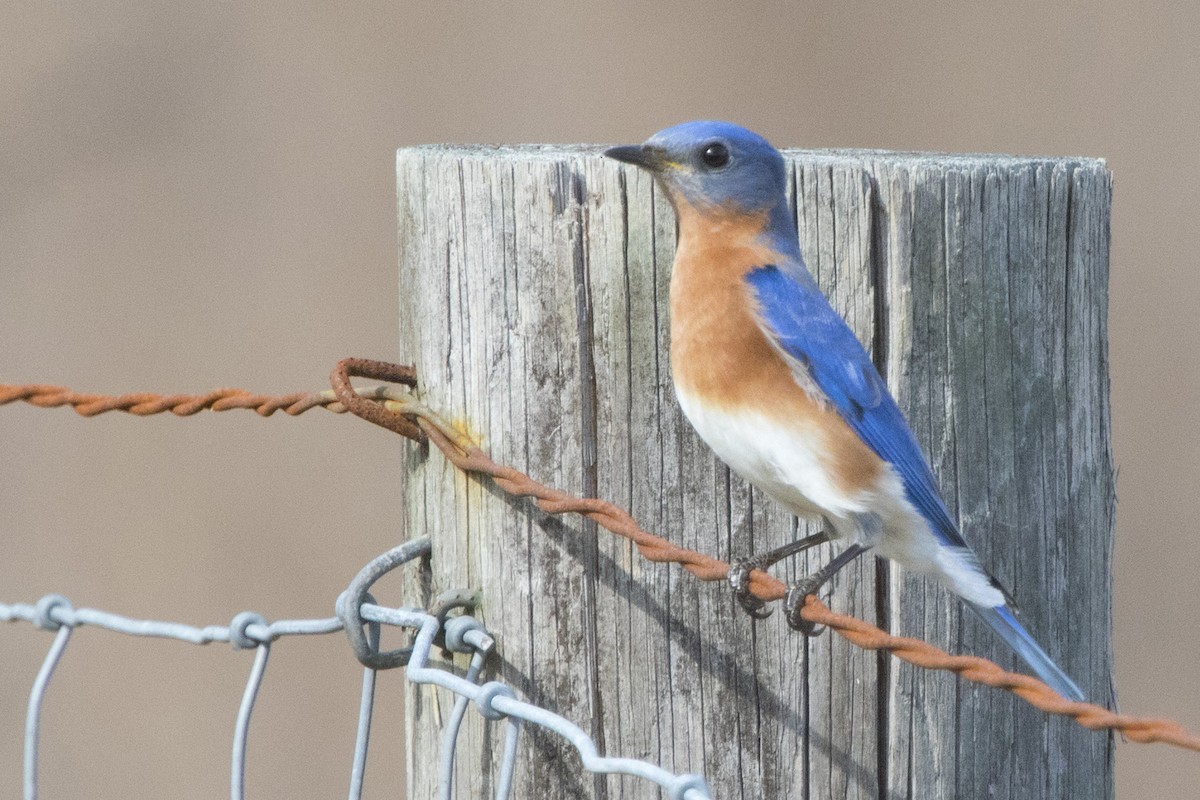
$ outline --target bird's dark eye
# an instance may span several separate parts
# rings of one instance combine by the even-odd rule
[[[719,142],[714,142],[705,146],[701,153],[701,159],[705,166],[711,169],[718,169],[723,167],[728,164],[730,156],[728,148],[723,144]]]

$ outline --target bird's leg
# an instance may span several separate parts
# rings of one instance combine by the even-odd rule
[[[752,618],[761,619],[769,616],[772,610],[765,607],[767,603],[750,593],[750,573],[756,569],[764,570],[781,560],[813,547],[829,541],[829,535],[823,531],[790,543],[774,550],[731,564],[727,578],[734,592],[735,599]]]
[[[839,571],[869,548],[859,543],[853,543],[818,571],[790,585],[784,600],[785,613],[789,626],[807,636],[815,636],[825,631],[823,627],[814,625],[802,618],[800,612],[806,597],[814,593]]]

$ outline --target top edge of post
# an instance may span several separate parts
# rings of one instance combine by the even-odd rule
[[[894,151],[878,149],[852,149],[848,148],[826,149],[780,148],[780,152],[789,160],[831,164],[870,163],[907,167],[951,167],[964,168],[982,166],[1013,168],[1028,166],[1067,166],[1108,171],[1107,162],[1105,158],[1082,156],[1020,155],[996,153],[950,153],[930,151]],[[551,162],[565,159],[598,157],[610,145],[592,144],[458,144],[444,143],[398,147],[397,159],[407,156],[440,156],[463,159]]]

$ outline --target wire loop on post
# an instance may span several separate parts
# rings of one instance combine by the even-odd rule
[[[378,404],[359,397],[350,383],[351,377],[361,377],[395,383],[415,388],[417,383],[414,367],[367,359],[347,358],[338,362],[331,375],[331,385],[338,400],[354,415],[418,442],[422,442],[426,439],[420,427],[410,417],[389,412]]]
[[[376,557],[363,568],[337,600],[336,609],[356,658],[366,667],[377,671],[407,665],[413,650],[411,646],[380,652],[378,640],[370,641],[361,616],[361,606],[368,601],[368,591],[379,578],[401,565],[431,552],[431,540],[427,536],[411,540]]]

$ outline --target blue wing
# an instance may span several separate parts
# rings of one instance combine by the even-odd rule
[[[949,546],[968,547],[942,501],[930,466],[875,366],[857,338],[814,285],[807,286],[775,266],[769,265],[752,270],[747,276],[761,308],[763,323],[781,348],[806,367],[812,379],[855,432],[879,457],[892,464],[901,478],[909,501],[926,518],[938,539]]]
[[[929,464],[868,354],[804,271],[799,279],[770,264],[751,271],[746,277],[756,293],[766,331],[784,351],[801,363],[844,420],[874,452],[894,467],[902,480],[908,499],[929,523],[933,534],[946,546],[969,549],[941,499]],[[1079,701],[1086,699],[1080,689],[1039,645],[1004,604],[993,608],[970,603],[970,607],[1018,653],[1046,683],[1068,699]],[[1002,592],[1012,606],[1011,595],[989,575],[990,583]]]

